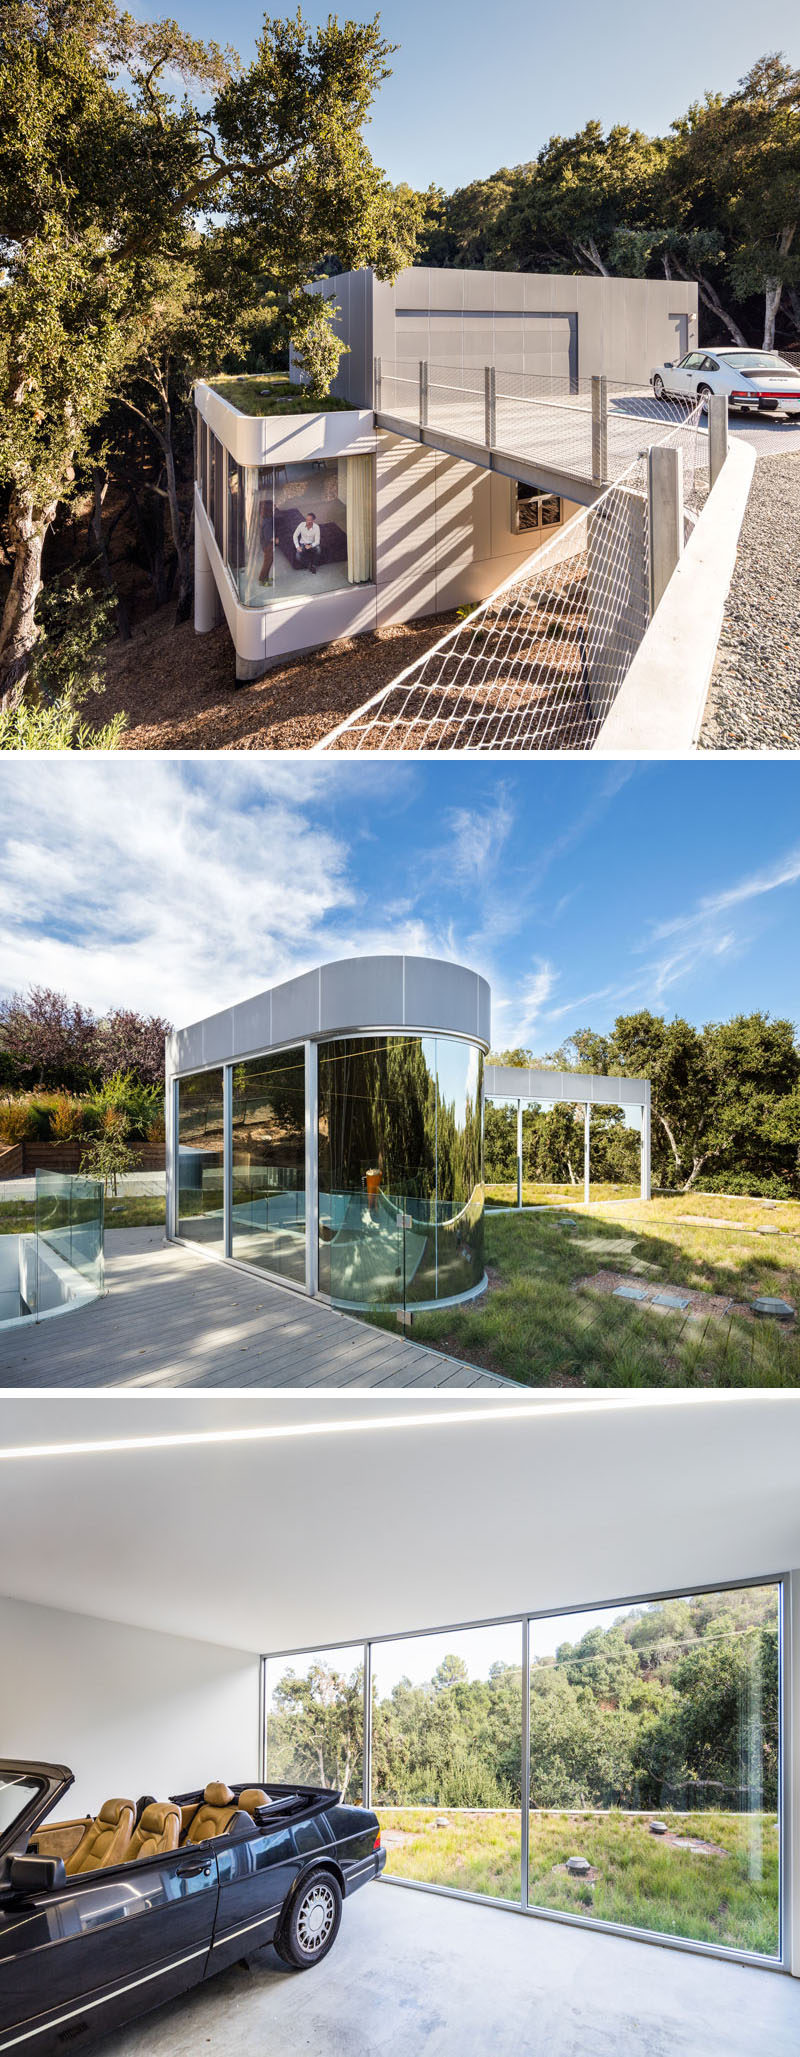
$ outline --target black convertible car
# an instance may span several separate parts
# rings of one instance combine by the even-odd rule
[[[385,1862],[377,1817],[366,1809],[341,1804],[337,1792],[306,1787],[213,1784],[163,1802],[151,1797],[106,1800],[97,1816],[57,1822],[48,1819],[73,1782],[71,1771],[58,1765],[0,1760],[0,2053],[14,2050],[35,2057],[81,2045],[122,2026],[270,1942],[287,1964],[302,1969],[321,1961],[336,1940],[344,1897],[380,1874]]]

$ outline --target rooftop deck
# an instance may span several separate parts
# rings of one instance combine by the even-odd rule
[[[114,1231],[106,1236],[107,1295],[84,1310],[8,1331],[0,1339],[0,1388],[121,1387],[284,1388],[346,1387],[463,1388],[507,1387],[510,1382],[378,1328],[246,1272],[179,1245],[165,1244],[161,1228]]]

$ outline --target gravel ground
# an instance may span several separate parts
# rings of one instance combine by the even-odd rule
[[[701,749],[787,750],[800,745],[800,453],[759,456],[741,535],[700,741]]]
[[[306,750],[440,637],[456,618],[446,614],[338,642],[302,658],[291,658],[256,682],[236,688],[234,649],[225,626],[198,638],[190,621],[175,629],[173,605],[148,618],[128,644],[113,644],[108,655],[106,692],[86,702],[86,719],[101,726],[118,710],[129,717],[121,747],[133,750]]]

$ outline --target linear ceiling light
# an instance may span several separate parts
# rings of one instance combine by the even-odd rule
[[[333,1436],[348,1436],[414,1429],[431,1430],[458,1426],[478,1427],[484,1423],[532,1422],[547,1417],[630,1411],[634,1408],[664,1409],[712,1404],[718,1409],[727,1402],[740,1404],[743,1396],[739,1390],[688,1391],[673,1390],[634,1395],[628,1390],[613,1394],[541,1402],[452,1405],[442,1412],[420,1411],[306,1422],[251,1424],[246,1427],[95,1438],[58,1442],[0,1446],[0,1462],[196,1447],[209,1447]],[[775,1389],[758,1393],[759,1403],[786,1397]]]

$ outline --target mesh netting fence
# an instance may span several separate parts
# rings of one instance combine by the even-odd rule
[[[651,621],[648,448],[640,446],[639,455],[593,504],[572,519],[462,621],[321,741],[317,750],[591,750]],[[707,439],[700,429],[701,408],[696,408],[658,440],[680,450],[684,492],[684,538],[688,535],[707,491]]]

